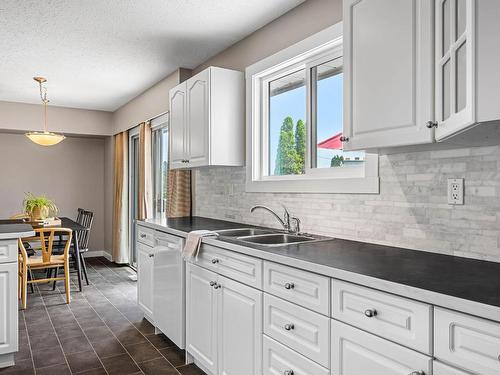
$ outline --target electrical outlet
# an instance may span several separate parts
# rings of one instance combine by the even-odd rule
[[[448,204],[453,205],[463,205],[464,203],[464,181],[463,177],[458,179],[448,179]]]

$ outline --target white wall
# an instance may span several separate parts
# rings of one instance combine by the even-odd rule
[[[47,117],[48,119],[48,130],[54,132],[61,132],[65,134],[80,135],[112,135],[112,115],[110,112],[89,110],[63,107],[58,107],[49,105]],[[43,130],[43,105],[0,101],[0,130],[15,132],[38,131]]]
[[[21,134],[14,134],[0,133],[0,218],[5,218],[22,211],[22,203],[25,192],[31,192],[37,195],[45,195],[54,200],[60,211],[59,216],[76,217],[77,208],[81,207],[93,211],[95,215],[94,223],[90,241],[90,250],[95,251],[105,250],[105,238],[111,235],[104,231],[105,214],[104,205],[104,138],[81,138],[69,137],[59,144],[51,147],[45,147],[34,144]]]
[[[112,117],[113,135],[136,126],[140,123],[168,111],[169,107],[169,90],[187,78],[190,74],[189,70],[180,68],[150,88],[127,103],[115,111]]]

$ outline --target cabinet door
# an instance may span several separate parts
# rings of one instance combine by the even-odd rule
[[[331,361],[332,367],[331,371],[332,375],[360,375],[360,374],[383,375],[432,374],[432,358],[398,345],[334,320],[332,320],[331,325],[332,341],[331,345],[332,355]]]
[[[436,361],[434,361],[433,368],[433,375],[471,375],[470,373],[454,368]]]
[[[429,143],[433,141],[433,130],[426,128],[426,123],[434,118],[433,107],[433,37],[432,30],[433,0],[344,0],[344,136],[348,137],[343,149],[350,150]]]
[[[170,121],[169,125],[170,149],[170,158],[169,163],[171,169],[186,167],[186,163],[183,161],[187,159],[186,144],[187,125],[186,120],[186,106],[187,102],[186,93],[186,83],[183,83],[170,91]]]
[[[260,373],[262,369],[262,292],[235,281],[219,276],[217,293],[218,305],[218,362],[220,375],[252,375]]]
[[[211,284],[217,282],[217,274],[187,262],[186,266],[187,280],[186,314],[187,312],[186,327],[186,348],[189,353],[195,357],[198,362],[212,374],[217,374],[217,311],[216,290]]]
[[[436,23],[435,27],[436,47],[435,55],[436,61],[436,97],[436,116],[437,120],[436,139],[441,140],[474,124],[476,119],[474,101],[475,97],[474,50],[474,22],[475,0],[436,0]]]
[[[0,264],[0,355],[4,354],[13,353],[18,350],[18,343],[17,338],[18,332],[18,306],[17,302],[18,280],[18,274],[17,263],[7,263],[3,264]]]
[[[209,165],[209,147],[210,105],[209,99],[210,95],[210,69],[206,69],[193,77],[186,81],[187,87],[187,112],[188,134],[187,150],[189,163],[188,166],[193,167]]]
[[[137,259],[138,301],[139,306],[147,316],[154,319],[153,312],[153,266],[154,262],[153,259],[154,255],[153,248],[139,243],[137,243]]]

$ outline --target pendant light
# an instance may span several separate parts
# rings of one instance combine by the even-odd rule
[[[47,98],[47,89],[41,85],[47,81],[47,79],[43,77],[34,77],[33,79],[39,83],[40,96],[44,106],[44,125],[43,132],[29,132],[25,134],[31,141],[39,145],[46,146],[50,146],[55,145],[59,143],[66,138],[64,135],[50,132],[47,129],[47,106],[49,102]]]

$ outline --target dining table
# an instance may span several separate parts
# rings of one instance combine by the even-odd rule
[[[79,291],[82,291],[81,265],[80,258],[80,251],[79,246],[78,233],[88,229],[74,220],[70,218],[66,217],[59,217],[60,223],[50,225],[49,228],[57,228],[57,227],[70,229],[73,231],[72,236],[73,248],[75,260],[75,264],[78,278],[78,285]],[[15,223],[19,223],[23,222],[32,225],[33,229],[41,228],[40,224],[34,222],[24,221],[21,219],[8,219],[4,220],[0,220],[0,223],[4,224]]]

